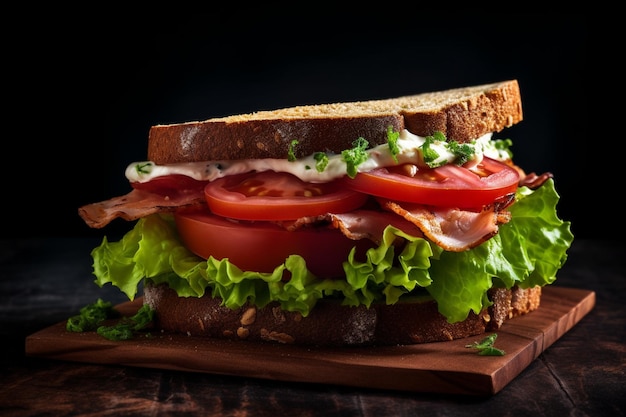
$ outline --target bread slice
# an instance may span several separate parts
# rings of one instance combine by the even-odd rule
[[[406,129],[415,134],[425,137],[441,130],[451,141],[466,142],[491,132],[498,132],[521,121],[523,116],[519,86],[515,79],[496,83],[380,100],[301,106],[178,124],[152,126],[149,133],[148,159],[158,164],[256,158],[286,158],[292,141],[299,140],[295,151],[296,157],[304,157],[320,151],[334,153],[351,148],[356,138],[363,137],[373,146],[386,143],[388,126],[398,131]]]
[[[343,306],[337,301],[320,300],[306,318],[299,313],[283,311],[277,303],[272,303],[262,308],[247,305],[234,310],[221,305],[222,300],[208,295],[201,297],[181,297],[166,285],[152,285],[148,280],[144,286],[144,303],[155,309],[155,326],[163,331],[201,337],[224,338],[238,340],[324,346],[395,345],[417,344],[452,340],[472,336],[499,329],[506,320],[534,311],[540,306],[541,287],[526,289],[515,287],[511,289],[491,289],[488,295],[494,304],[477,315],[471,312],[466,320],[458,323],[448,323],[445,317],[439,313],[435,302],[429,299],[400,302],[394,305],[376,304],[369,308],[363,306],[355,307]]]

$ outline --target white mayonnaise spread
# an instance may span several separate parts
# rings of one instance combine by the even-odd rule
[[[293,161],[286,159],[253,159],[210,161],[161,165],[157,165],[150,161],[131,163],[124,172],[129,182],[147,182],[157,177],[175,174],[184,175],[202,181],[211,181],[221,177],[253,171],[259,172],[268,170],[290,173],[307,182],[328,182],[347,174],[347,165],[340,154],[328,154],[328,163],[321,173],[316,168],[316,161],[313,155]],[[358,172],[366,172],[376,168],[408,163],[418,166],[425,166],[423,154],[426,138],[415,135],[404,129],[400,134],[397,143],[398,152],[394,157],[388,144],[382,144],[367,150],[368,158],[357,167]],[[508,155],[493,144],[491,140],[492,132],[468,143],[474,150],[465,167],[470,167],[480,163],[484,155],[499,160],[507,159]],[[430,162],[439,165],[455,162],[456,157],[449,149],[445,141],[430,141],[429,148],[439,156]]]

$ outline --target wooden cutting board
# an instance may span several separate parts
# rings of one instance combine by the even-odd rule
[[[337,348],[306,347],[290,345],[207,339],[167,333],[157,333],[148,338],[142,337],[120,342],[109,341],[93,333],[70,333],[65,330],[65,321],[27,336],[25,347],[27,356],[88,363],[108,364],[231,375],[264,379],[407,391],[448,393],[474,395],[492,395],[500,391],[545,350],[583,318],[595,305],[595,295],[592,291],[551,286],[544,288],[540,308],[528,315],[510,320],[499,329],[495,346],[507,352],[504,356],[481,356],[465,345],[482,339],[484,335],[454,341],[405,346]],[[116,307],[125,315],[133,315],[141,305],[141,298]]]

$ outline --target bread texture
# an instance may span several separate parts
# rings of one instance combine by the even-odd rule
[[[339,153],[352,147],[353,142],[361,136],[373,146],[386,143],[388,126],[397,131],[405,129],[420,136],[427,136],[439,131],[445,134],[450,141],[466,142],[491,132],[498,132],[519,122],[523,117],[519,86],[516,79],[502,82],[380,100],[301,106],[185,123],[153,126],[149,131],[148,159],[158,164],[168,164],[214,160],[232,160],[254,158],[286,158],[293,140],[297,140],[298,144],[293,150],[296,157],[304,157],[317,152]]]
[[[394,305],[376,304],[368,308],[364,306],[355,307],[343,306],[337,301],[320,300],[308,316],[304,318],[300,313],[283,311],[277,303],[271,303],[261,309],[249,304],[236,309],[231,309],[221,305],[223,300],[209,296],[182,298],[166,285],[152,285],[148,280],[144,287],[144,303],[155,309],[155,325],[160,330],[192,336],[263,342],[324,346],[406,345],[455,340],[499,329],[505,321],[535,310],[540,306],[541,287],[526,289],[515,287],[511,289],[491,289],[488,295],[494,304],[478,314],[470,313],[466,321],[451,324],[437,310],[436,302],[429,300],[416,300],[401,302]]]

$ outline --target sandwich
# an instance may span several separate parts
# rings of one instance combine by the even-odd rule
[[[560,219],[556,209],[559,198],[552,173],[527,173],[513,161],[513,140],[496,136],[523,119],[520,89],[516,79],[489,84],[376,100],[302,106],[150,127],[146,161],[131,162],[125,172],[130,185],[128,194],[81,206],[78,213],[90,228],[104,228],[113,221],[126,221],[134,225],[119,241],[104,240],[91,252],[96,285],[116,285],[131,301],[140,297],[152,313],[154,329],[200,337],[236,339],[246,343],[262,342],[328,346],[415,344],[453,340],[497,330],[508,320],[539,309],[542,288],[553,283],[573,240],[569,222]]]

